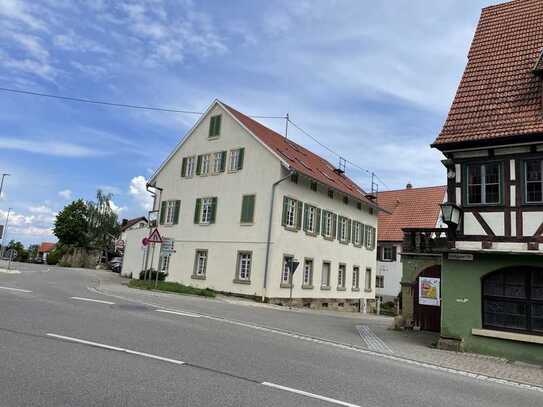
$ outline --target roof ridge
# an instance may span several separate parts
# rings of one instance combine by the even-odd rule
[[[403,188],[390,190],[380,191],[376,193],[379,194],[380,194],[392,192],[407,191],[413,190],[432,189],[445,188],[448,186],[444,185],[439,185],[435,186],[416,187],[408,188]]]

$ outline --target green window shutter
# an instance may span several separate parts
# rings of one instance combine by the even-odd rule
[[[374,247],[375,249],[376,241],[376,228],[372,227],[371,226],[372,232],[372,241],[371,243],[372,247],[372,251]]]
[[[318,208],[317,207],[316,214],[316,222],[315,233],[318,235],[320,233],[321,227],[321,214],[322,210]]]
[[[197,224],[200,222],[200,213],[201,203],[201,199],[196,199],[195,209],[194,218],[194,223]]]
[[[185,175],[186,168],[187,162],[187,157],[184,157],[182,160],[181,173],[181,177],[184,177]]]
[[[326,210],[322,210],[322,215],[323,223],[325,222],[327,217],[328,211]],[[321,229],[322,236],[325,236],[325,229],[324,224]]]
[[[239,151],[238,168],[236,169],[241,170],[243,168],[244,152],[244,148],[241,148]]]
[[[398,247],[394,246],[392,248],[392,261],[396,261],[397,259],[397,248]]]
[[[217,204],[218,200],[217,197],[213,197],[215,198],[212,198],[212,206],[210,223],[215,223],[216,217],[217,208]]]
[[[241,219],[241,223],[252,223],[254,220],[254,213],[255,195],[245,195],[242,200]]]
[[[180,200],[176,200],[175,203],[175,207],[173,220],[173,224],[178,224],[179,220],[180,206],[181,201]]]
[[[286,226],[287,220],[287,216],[288,198],[285,196],[284,195],[283,202],[283,206],[282,221],[282,225],[285,226]]]
[[[219,116],[216,116],[216,120],[214,132],[214,136],[218,136],[220,135],[221,125],[221,115],[217,115]]]
[[[352,222],[349,218],[347,221],[347,242],[350,242],[351,240],[351,236]]]
[[[202,156],[203,155],[198,155],[197,158],[196,175],[200,175],[201,174]]]
[[[303,230],[306,231],[308,230],[308,213],[309,205],[305,204],[304,206],[303,221]]]
[[[208,137],[211,138],[214,136],[214,131],[216,120],[216,116],[212,116],[210,119],[209,132]]]
[[[331,237],[334,238],[335,238],[337,230],[337,224],[338,218],[337,214],[333,214],[332,217],[332,230]]]
[[[220,172],[224,172],[226,167],[227,151],[222,151],[221,154],[221,161]]]
[[[166,215],[166,211],[167,201],[163,201],[161,204],[160,219],[160,224],[164,224]]]
[[[297,204],[297,220],[296,227],[299,231],[300,230],[302,225],[303,209],[304,204],[300,201],[298,201]]]

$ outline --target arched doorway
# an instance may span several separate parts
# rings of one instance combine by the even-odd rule
[[[413,308],[414,312],[414,324],[424,330],[440,332],[441,310],[441,265],[434,265],[422,270],[416,278],[414,290],[414,304]]]

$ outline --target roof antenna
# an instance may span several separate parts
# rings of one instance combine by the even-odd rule
[[[288,128],[289,118],[289,114],[287,111],[286,115],[285,120],[286,118],[285,133],[285,138],[289,139],[288,138]]]
[[[339,159],[339,163],[338,167],[333,171],[337,173],[338,174],[344,174],[346,170],[346,159],[340,156]]]

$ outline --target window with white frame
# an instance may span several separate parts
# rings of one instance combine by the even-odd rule
[[[328,211],[324,211],[323,214],[323,222],[322,226],[323,230],[323,236],[330,238],[333,234],[333,222],[334,218],[333,213]]]
[[[202,198],[201,203],[200,224],[207,224],[211,223],[213,208],[213,198]]]
[[[310,205],[306,205],[305,207],[306,213],[306,231],[311,233],[315,233],[316,232],[317,220],[317,208],[314,208],[316,207]]]
[[[376,278],[376,288],[384,288],[384,276],[380,275],[377,275]]]
[[[284,285],[290,285],[291,281],[291,275],[290,268],[292,267],[293,257],[288,255],[283,257],[283,263],[281,279],[281,284]]]
[[[209,174],[210,167],[210,163],[211,157],[209,154],[204,154],[206,155],[201,156],[201,164],[200,175],[204,175],[204,176]]]
[[[243,153],[241,148],[239,149],[231,150],[230,152],[229,169],[230,172],[234,172],[239,170],[242,168],[243,162]]]
[[[212,155],[213,157],[213,173],[216,174],[220,173],[222,169],[222,156],[223,158],[222,152],[217,152]]]
[[[206,273],[207,264],[207,260],[208,254],[207,250],[197,250],[196,253],[195,264],[194,275],[197,277],[205,277]]]
[[[297,214],[298,206],[297,201],[293,199],[287,198],[286,209],[286,213],[285,226],[293,228],[295,228],[297,224]]]
[[[360,268],[357,266],[353,266],[352,284],[352,288],[356,290],[360,289],[359,288],[360,278]]]
[[[174,200],[169,200],[171,201],[166,201],[166,210],[165,221],[164,223],[168,225],[172,225],[174,223],[176,207],[176,201]]]
[[[252,252],[238,252],[238,261],[237,274],[236,279],[240,281],[250,281],[250,277],[252,260]]]
[[[342,243],[348,241],[348,227],[349,221],[348,219],[344,217],[340,217],[339,226],[339,239]]]
[[[394,257],[394,248],[391,246],[384,246],[382,250],[383,250],[382,255],[382,259],[385,261],[392,261]]]
[[[329,262],[323,262],[322,269],[322,274],[321,287],[327,288],[330,287],[330,283],[331,263]]]
[[[539,159],[526,160],[524,164],[525,170],[525,177],[524,175],[525,183],[525,203],[539,203],[543,202],[543,160]]]
[[[170,261],[170,254],[161,254],[159,258],[159,263],[158,270],[163,273],[168,274],[169,265]]]
[[[497,162],[490,162],[492,163],[474,164],[467,165],[467,204],[499,204],[501,200],[501,187],[502,177],[501,164]]]
[[[303,286],[307,287],[312,286],[313,276],[313,260],[311,259],[306,259],[304,260],[303,281]]]
[[[345,288],[346,278],[346,265],[344,264],[340,264],[338,267],[338,288],[341,289]]]
[[[373,250],[375,247],[375,230],[376,229],[371,226],[367,225],[365,227],[365,245],[368,250]]]
[[[358,222],[354,221],[353,220],[352,230],[352,234],[353,244],[358,245],[358,246],[362,245],[362,224]]]
[[[184,172],[183,176],[186,177],[191,177],[194,175],[196,164],[196,159],[195,155],[190,157],[186,157],[185,162]]]

